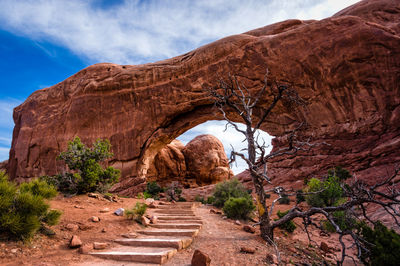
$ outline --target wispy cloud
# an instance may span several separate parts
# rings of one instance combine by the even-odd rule
[[[91,63],[105,61],[126,64],[136,64],[175,56],[222,37],[246,31],[290,18],[309,19],[321,19],[331,15],[345,7],[358,1],[355,0],[253,0],[245,1],[235,0],[195,1],[185,0],[175,1],[171,0],[161,1],[151,0],[147,1],[127,0],[108,8],[101,8],[95,0],[90,1],[68,0],[63,1],[35,0],[16,1],[12,0],[0,0],[0,28],[39,41],[51,42],[69,49],[76,54],[87,59]]]
[[[246,138],[240,133],[239,133],[232,127],[227,127],[226,132],[225,129],[226,122],[222,121],[209,121],[199,125],[189,130],[179,137],[177,138],[181,141],[186,145],[192,139],[201,134],[210,134],[215,136],[221,141],[224,146],[225,151],[228,157],[230,156],[233,147],[235,151],[240,151],[245,154],[248,152],[241,150],[247,148],[247,142],[242,141]],[[237,162],[230,166],[236,175],[237,174],[248,168],[246,164],[241,158],[237,158]],[[259,141],[260,145],[265,140],[265,145],[270,145],[273,137],[266,133],[260,130]],[[245,125],[241,124],[237,124],[240,129],[244,129]],[[270,151],[271,147],[270,146],[267,150],[268,153]]]
[[[13,110],[15,107],[22,103],[22,101],[17,99],[9,98],[7,99],[4,99],[0,100],[0,114],[1,112],[0,119],[0,128],[7,128],[12,127],[14,126],[13,117],[12,119]]]

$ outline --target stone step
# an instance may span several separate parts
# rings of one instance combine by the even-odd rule
[[[180,250],[184,248],[187,248],[192,242],[192,238],[188,237],[185,237],[181,238],[168,238],[170,239],[162,238],[148,238],[126,239],[116,239],[115,242],[119,243],[119,244],[131,246],[154,247],[158,247],[167,248],[165,247],[174,248]]]
[[[201,221],[200,218],[199,218],[195,216],[157,216],[157,219],[161,221],[161,220],[165,221],[163,220],[178,220],[195,221]]]
[[[155,224],[151,224],[151,227],[155,228],[164,229],[201,229],[202,225],[197,223],[159,223]]]
[[[136,232],[144,235],[159,236],[172,236],[176,237],[181,236],[193,237],[197,236],[197,235],[199,231],[198,229],[154,229],[150,230],[140,230]]]
[[[88,253],[91,255],[105,259],[117,260],[118,261],[128,261],[133,262],[144,263],[163,264],[177,252],[177,249],[173,248],[167,248],[145,247],[136,247],[121,246],[105,251]]]
[[[193,214],[195,213],[191,210],[184,211],[175,209],[169,209],[171,210],[166,209],[162,210],[160,209],[156,210],[158,209],[154,210],[155,212],[160,213],[167,213],[165,214],[178,213],[185,214],[185,213],[189,214]]]
[[[187,223],[190,224],[203,224],[202,220],[194,218],[195,219],[183,220],[181,219],[180,221],[179,219],[177,220],[173,219],[169,220],[166,219],[162,220],[159,219],[158,223],[175,223],[184,224],[182,223],[187,224]]]
[[[193,205],[177,205],[179,206],[173,205],[158,205],[157,208],[160,209],[176,209],[185,210],[189,210],[193,209]]]
[[[195,214],[181,213],[161,213],[155,212],[154,215],[156,215],[158,217],[176,216],[189,216],[193,217],[197,216]]]

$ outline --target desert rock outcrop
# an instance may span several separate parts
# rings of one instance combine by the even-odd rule
[[[309,153],[283,159],[277,159],[269,165],[270,176],[279,181],[292,181],[326,172],[327,168],[339,164],[356,173],[359,178],[371,180],[400,162],[400,2],[396,0],[368,0],[357,3],[329,18],[318,21],[288,20],[251,31],[222,39],[183,55],[159,62],[141,65],[97,64],[86,68],[54,86],[36,91],[22,104],[14,109],[14,129],[8,171],[12,179],[22,179],[59,172],[66,166],[55,158],[75,136],[80,136],[84,143],[91,143],[98,138],[110,138],[115,157],[108,163],[122,170],[120,190],[143,182],[154,157],[163,147],[185,131],[208,120],[222,119],[204,89],[214,86],[220,77],[226,77],[228,73],[236,74],[251,92],[256,92],[261,86],[267,67],[269,71],[269,80],[291,84],[306,103],[302,107],[280,104],[262,128],[276,138],[273,143],[275,150],[285,144],[285,139],[289,131],[301,123],[305,125],[297,135],[314,143],[328,143],[315,148]],[[237,121],[237,117],[227,113],[230,118]],[[268,101],[269,96],[265,95],[264,101]]]
[[[185,157],[188,178],[195,178],[198,184],[202,185],[206,185],[215,183],[226,180],[233,176],[233,173],[230,169],[225,151],[222,143],[217,138],[212,135],[204,134],[196,137],[187,144],[183,150]]]

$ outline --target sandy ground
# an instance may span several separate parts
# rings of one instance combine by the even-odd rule
[[[136,202],[141,200],[130,198],[119,198],[118,202],[111,202],[102,198],[96,199],[84,195],[68,198],[60,195],[50,203],[52,207],[63,211],[60,223],[52,228],[56,233],[52,238],[38,234],[30,243],[14,242],[0,242],[0,265],[131,265],[141,265],[122,262],[107,261],[80,254],[77,249],[69,249],[68,244],[72,235],[78,235],[84,244],[91,244],[95,242],[106,242],[114,247],[113,239],[120,238],[121,234],[135,231],[142,228],[141,225],[125,218],[113,214],[114,210],[121,207],[126,209],[134,206]],[[204,223],[199,234],[189,248],[179,252],[164,265],[190,265],[192,256],[197,248],[211,257],[211,265],[269,265],[267,255],[275,253],[272,247],[267,245],[259,236],[258,228],[255,235],[242,230],[245,221],[240,221],[240,225],[236,224],[234,220],[223,219],[223,215],[210,213],[211,206],[202,206],[195,210],[197,216],[201,217]],[[309,263],[310,265],[314,262],[318,264],[325,260],[334,263],[335,254],[325,254],[318,248],[322,240],[332,248],[333,252],[339,254],[337,236],[320,236],[317,230],[310,231],[316,241],[309,244],[305,232],[301,230],[301,221],[295,221],[298,227],[293,234],[287,234],[279,229],[275,231],[276,241],[280,251],[283,264]],[[241,246],[256,248],[254,255],[240,252]],[[75,232],[67,229],[67,224],[73,224],[79,227]],[[276,208],[282,210],[288,209],[290,205],[277,205]],[[92,216],[100,217],[100,222],[95,223],[90,220]],[[104,213],[99,211],[109,207],[110,212]]]

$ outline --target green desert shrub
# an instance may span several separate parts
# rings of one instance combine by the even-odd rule
[[[44,181],[34,180],[27,183],[22,183],[19,187],[9,181],[4,172],[0,172],[0,235],[6,237],[18,240],[29,240],[37,233],[39,229],[43,228],[47,225],[51,226],[58,223],[61,212],[57,210],[51,210],[49,205],[44,201],[55,197],[57,193],[55,188]]]
[[[361,260],[367,265],[379,265],[392,266],[399,265],[400,259],[400,235],[395,232],[394,230],[390,230],[380,222],[378,221],[373,228],[369,227],[364,221],[359,224],[359,234],[365,241],[363,246],[367,249],[362,249],[362,253]]]
[[[194,201],[198,202],[202,202],[200,203],[205,204],[206,201],[205,200],[203,196],[197,195],[196,195],[194,199]]]
[[[215,197],[214,196],[211,196],[207,197],[206,203],[209,204],[213,204],[215,200]]]
[[[317,207],[336,206],[339,200],[343,199],[344,193],[343,189],[341,186],[342,182],[349,177],[348,171],[337,166],[336,168],[328,171],[328,177],[324,180],[320,180],[316,178],[312,178],[308,183],[307,192],[314,192],[314,194],[307,195],[306,199],[307,203],[311,206]]]
[[[296,228],[296,226],[292,220],[289,221],[279,226],[279,228],[280,228],[290,233],[294,232],[294,231]],[[285,216],[289,211],[282,212],[278,211],[277,214],[279,218],[279,219]],[[277,220],[276,218],[275,220]]]
[[[355,219],[354,215],[347,211],[337,211],[332,213],[332,217],[334,222],[337,224],[342,231],[347,230],[351,230],[355,228],[357,224],[356,217]],[[321,222],[324,229],[330,232],[336,232],[336,230],[333,224],[329,221],[324,219]]]
[[[57,160],[63,160],[73,172],[60,174],[52,177],[44,177],[44,179],[57,186],[60,191],[76,194],[74,193],[82,194],[88,192],[92,192],[96,191],[101,192],[105,192],[114,184],[119,181],[120,171],[111,167],[103,168],[99,163],[111,158],[114,155],[110,152],[111,146],[109,140],[97,140],[91,148],[86,147],[81,141],[79,137],[75,137],[74,141],[69,141],[67,150],[63,152],[58,156]]]
[[[240,197],[249,198],[251,201],[251,196],[245,188],[238,180],[239,179],[235,178],[230,180],[219,183],[216,185],[215,190],[213,194],[214,200],[215,198],[213,205],[217,207],[223,207],[226,201],[231,198],[242,198]]]
[[[126,217],[129,219],[133,219],[139,222],[140,222],[140,218],[144,215],[147,209],[147,205],[144,203],[137,202],[135,206],[131,209],[126,210],[125,213]]]
[[[237,198],[229,198],[224,204],[223,210],[225,215],[229,218],[236,219],[243,219],[245,220],[249,218],[251,213],[255,210],[255,206],[253,203],[252,199],[249,197],[241,197]]]
[[[159,193],[163,192],[164,190],[154,181],[150,181],[152,182],[147,182],[146,192],[150,195],[151,195],[150,197],[157,199],[159,199]]]

